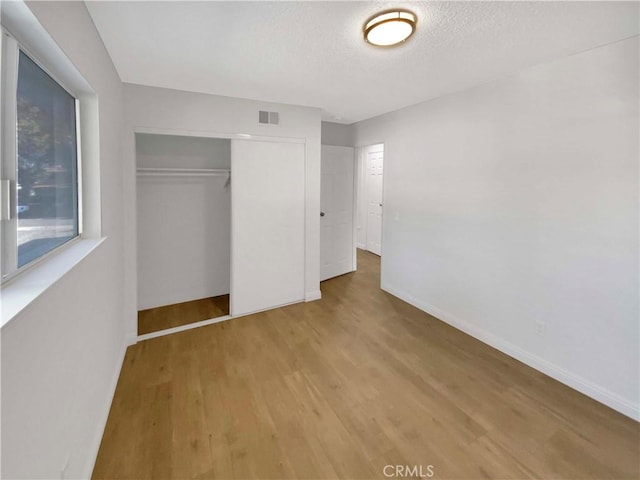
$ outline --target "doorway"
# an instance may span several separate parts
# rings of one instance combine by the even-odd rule
[[[382,227],[383,205],[383,182],[384,160],[384,143],[359,148],[357,153],[358,165],[357,214],[357,247],[379,256],[382,256]]]

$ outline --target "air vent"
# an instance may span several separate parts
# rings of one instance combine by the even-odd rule
[[[264,124],[269,124],[278,125],[279,123],[279,113],[277,112],[259,111],[259,123]]]

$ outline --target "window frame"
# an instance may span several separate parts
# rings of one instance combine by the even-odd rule
[[[35,55],[2,24],[0,28],[1,44],[1,78],[2,90],[0,99],[2,124],[0,130],[2,142],[2,158],[0,162],[0,179],[10,181],[9,206],[3,205],[5,194],[0,197],[0,210],[9,209],[9,219],[1,219],[0,238],[1,247],[0,256],[0,285],[5,285],[33,267],[44,262],[85,238],[83,234],[83,193],[82,160],[80,95],[59,79],[46,64]],[[77,204],[76,210],[78,231],[77,235],[18,268],[17,223],[18,219],[17,204],[18,200],[17,183],[17,94],[20,52],[26,56],[68,94],[74,99],[75,119],[75,132]]]

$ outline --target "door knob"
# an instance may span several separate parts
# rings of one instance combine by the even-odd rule
[[[325,212],[320,212],[320,216],[323,217],[325,216]]]

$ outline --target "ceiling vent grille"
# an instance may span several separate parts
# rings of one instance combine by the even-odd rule
[[[269,124],[278,125],[279,123],[279,113],[277,112],[259,111],[259,123],[262,124]]]

